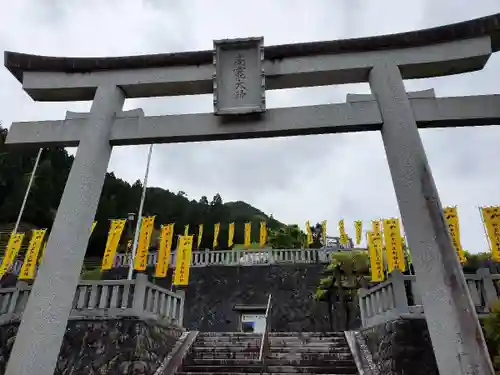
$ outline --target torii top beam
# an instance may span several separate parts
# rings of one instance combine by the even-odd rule
[[[367,81],[369,71],[375,62],[381,59],[389,59],[398,65],[404,79],[431,77],[468,72],[482,69],[492,52],[500,51],[500,13],[474,20],[417,31],[365,38],[269,46],[264,49],[264,67],[267,89],[278,89],[362,82]],[[24,90],[36,101],[69,101],[92,100],[98,85],[106,81],[121,87],[128,98],[201,94],[213,93],[212,78],[214,71],[212,50],[136,56],[95,58],[50,57],[10,52],[5,52],[5,66],[23,85]]]

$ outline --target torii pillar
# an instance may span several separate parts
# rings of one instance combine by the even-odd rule
[[[80,279],[80,271],[82,267],[89,238],[91,226],[95,216],[112,150],[109,141],[112,126],[124,103],[124,95],[121,89],[112,85],[98,87],[75,158],[69,175],[48,241],[44,261],[37,274],[8,362],[5,375],[52,375],[56,366],[67,323],[71,310],[75,291]]]
[[[398,204],[410,247],[417,280],[417,286],[421,292],[425,316],[439,369],[443,375],[453,374],[482,375],[493,374],[493,369],[480,324],[463,273],[444,220],[443,211],[438,193],[431,171],[400,71],[397,65],[389,61],[381,61],[371,69],[369,80],[371,89],[377,101],[384,122],[381,131]]]

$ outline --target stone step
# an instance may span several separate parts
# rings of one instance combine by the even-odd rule
[[[327,348],[319,348],[320,350],[308,348],[282,348],[270,347],[267,352],[271,354],[292,355],[316,355],[320,356],[336,354],[350,354],[351,350],[347,347],[343,348],[337,348],[334,350]],[[229,353],[236,354],[243,354],[258,353],[261,349],[257,347],[245,348],[246,347],[231,348],[227,348],[215,347],[211,348],[201,347],[192,347],[189,353],[198,354],[218,354],[216,353],[225,354]]]
[[[213,343],[216,342],[224,343],[239,342],[261,342],[263,338],[259,337],[245,338],[241,338],[231,337],[233,338],[225,337],[220,337],[216,338],[212,337],[204,337],[202,338],[198,338],[194,341],[201,342]]]
[[[237,339],[241,340],[254,339],[258,339],[262,338],[262,334],[254,335],[255,334],[249,335],[248,334],[242,335],[235,334],[233,335],[203,335],[198,333],[197,339],[210,340],[226,340]]]
[[[275,353],[350,353],[351,351],[350,346],[346,344],[333,347],[331,346],[310,346],[302,345],[294,347],[271,345],[269,348],[270,352]],[[260,344],[255,346],[241,345],[233,345],[221,346],[211,345],[207,346],[195,344],[191,347],[191,351],[196,352],[258,352],[260,349]]]
[[[269,347],[269,351],[273,352],[292,353],[296,352],[319,353],[351,352],[348,345],[331,345],[327,346],[321,345],[311,345],[305,344],[300,346],[279,344],[271,344]],[[255,351],[259,351],[261,346],[260,343],[256,344],[242,344],[220,345],[215,344],[209,345],[201,345],[195,342],[195,346],[191,349],[198,352],[203,351],[207,352],[214,351],[221,351],[238,352],[245,351],[250,352]]]
[[[273,359],[279,359],[284,360],[293,361],[306,360],[304,361],[313,360],[320,361],[327,360],[325,361],[340,360],[347,360],[352,361],[353,359],[352,355],[349,351],[345,353],[329,353],[325,354],[315,353],[268,353],[266,358]]]
[[[294,342],[317,342],[322,343],[322,342],[326,343],[331,342],[344,342],[346,341],[345,337],[308,337],[310,338],[304,337],[285,337],[269,336],[269,340],[273,341]],[[260,341],[263,338],[259,338]]]
[[[297,345],[288,345],[281,343],[272,343],[269,347],[269,351],[288,352],[316,352],[320,353],[343,352],[350,352],[350,349],[348,345],[313,345],[309,344]],[[196,343],[192,350],[199,351],[232,351],[236,352],[243,351],[256,351],[260,350],[261,344],[259,343],[250,343],[246,344],[244,343],[223,345],[217,344],[204,344]]]
[[[347,361],[352,362],[353,358],[351,353],[339,353],[323,355],[298,353],[294,355],[279,353],[272,353],[267,355],[268,360],[273,361],[281,361],[278,363],[306,361],[302,363],[306,364],[311,361],[316,362],[324,362]],[[216,353],[203,353],[191,354],[186,357],[186,363],[194,363],[198,360],[246,360],[253,361],[258,359],[260,353],[239,353],[220,352]]]
[[[311,341],[324,342],[346,340],[345,336],[320,337],[294,336],[293,336],[267,336],[271,339],[277,339],[285,341]],[[262,335],[258,336],[198,336],[197,339],[205,341],[229,341],[234,340],[238,341],[257,340],[262,340]]]
[[[199,332],[197,336],[198,337],[260,337],[263,335],[260,333],[253,333],[233,332]]]
[[[330,337],[345,337],[345,333],[343,332],[269,332],[269,336],[276,337]]]
[[[210,346],[217,345],[226,346],[235,345],[235,346],[252,344],[256,344],[261,345],[259,344],[263,341],[261,340],[239,340],[229,341],[221,340],[223,341],[209,340],[200,340],[196,339],[194,343],[201,344],[200,346],[205,346],[203,345]]]
[[[331,353],[352,353],[348,345],[342,346],[331,347],[325,346],[327,347],[319,346],[301,346],[295,347],[279,346],[273,345],[268,348],[271,353],[316,353],[320,354]]]
[[[345,337],[345,332],[269,332],[269,336],[274,337],[317,337],[321,338],[334,337]],[[199,332],[197,337],[262,337],[262,333],[255,333],[233,332]]]
[[[243,343],[245,342],[231,343],[222,343],[212,342],[214,343],[207,342],[203,342],[195,341],[194,346],[200,348],[198,347],[212,348],[210,349],[217,348],[222,348],[231,350],[231,348],[260,348],[261,344],[261,342],[251,342]]]
[[[185,359],[254,359],[258,359],[259,355],[259,351],[255,352],[201,352],[189,354]]]
[[[327,344],[329,345],[322,344],[310,343],[296,344],[292,344],[280,342],[271,342],[269,346],[271,347],[282,348],[288,348],[292,349],[301,348],[309,348],[313,350],[332,350],[344,348],[348,347],[347,343],[345,344]]]
[[[259,346],[253,346],[249,347],[245,346],[226,346],[222,347],[210,346],[198,346],[196,345],[191,347],[191,351],[194,352],[258,352],[260,348],[260,344]]]
[[[353,359],[352,358],[346,359],[327,359],[319,358],[298,360],[276,359],[271,358],[267,360],[268,366],[291,367],[323,367],[327,368],[348,367],[354,364]],[[240,367],[250,366],[248,367],[260,366],[260,362],[253,359],[194,359],[186,358],[184,362],[184,366],[217,366]]]
[[[267,368],[269,372],[274,374],[279,373],[302,373],[325,374],[336,374],[334,375],[343,374],[341,375],[350,374],[358,374],[358,371],[354,363],[347,366],[340,366],[340,365],[333,367],[311,366],[302,366],[298,367],[288,366],[268,366]]]
[[[220,373],[214,372],[210,373],[202,372],[177,372],[176,375],[255,375],[255,373],[234,373],[218,372]],[[283,373],[279,375],[294,375],[297,373],[293,373],[287,374],[287,373]],[[262,375],[275,375],[275,374],[263,372]],[[315,375],[312,373],[303,373],[300,375]]]
[[[242,346],[260,346],[262,341],[261,340],[243,341],[210,341],[196,340],[195,342],[196,346],[204,346],[208,347],[217,346],[222,346],[226,347],[235,346],[235,347]]]
[[[259,361],[254,359],[189,359],[187,357],[183,364],[186,366],[190,366],[194,365],[203,366],[214,366],[216,365],[221,366],[223,365],[229,367],[238,366],[236,367],[253,366],[259,366],[261,365]]]
[[[309,341],[291,340],[285,340],[274,338],[270,338],[269,341],[271,345],[288,346],[301,346],[305,345],[312,346],[347,346],[347,340],[341,340],[317,341],[313,340]],[[260,345],[262,341],[261,339],[243,340],[202,340],[196,339],[195,341],[196,345],[201,346],[212,346],[216,345],[225,346],[230,346],[232,345],[239,346],[243,344],[246,345],[250,344],[253,345]]]
[[[291,344],[296,343],[300,344],[301,343],[305,342],[306,343],[311,342],[309,343],[323,344],[340,343],[347,342],[346,338],[341,338],[333,337],[327,340],[320,340],[316,339],[306,340],[302,340],[294,338],[285,339],[282,337],[269,337],[269,341],[274,342],[287,342]],[[259,341],[261,340],[263,339],[259,339]]]
[[[298,373],[302,374],[306,373],[317,374],[334,374],[336,375],[359,374],[354,363],[352,365],[344,366],[327,367],[315,366],[303,366],[299,367],[289,366],[268,366],[267,371],[272,374],[281,373],[294,374]],[[187,365],[183,366],[182,371],[177,373],[178,374],[194,373],[206,375],[217,373],[223,373],[226,375],[230,374],[245,373],[250,374],[261,373],[262,367],[259,363],[259,365],[249,366],[206,365]]]
[[[347,350],[343,352],[278,352],[272,351],[267,354],[267,358],[274,359],[280,359],[293,361],[302,360],[310,360],[314,359],[321,360],[352,360],[352,356],[351,352]],[[194,359],[255,359],[259,357],[260,351],[259,350],[249,351],[227,351],[217,350],[215,351],[191,351],[187,356],[187,358]]]
[[[183,372],[211,373],[215,372],[220,373],[239,373],[243,372],[250,373],[260,373],[262,369],[262,366],[259,362],[258,364],[250,365],[229,366],[227,365],[199,365],[183,364],[182,369]]]
[[[280,347],[299,348],[303,347],[312,348],[339,348],[348,347],[348,343],[317,343],[313,342],[303,343],[291,343],[283,342],[271,341],[269,344],[274,347]],[[260,347],[260,342],[259,345]]]
[[[331,368],[356,366],[352,358],[344,359],[321,359],[317,358],[309,359],[289,360],[268,358],[266,362],[269,366],[294,367],[298,368],[307,367],[314,367]]]

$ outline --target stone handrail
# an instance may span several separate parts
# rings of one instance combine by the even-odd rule
[[[269,294],[268,299],[265,316],[265,326],[264,331],[262,335],[261,344],[259,354],[259,361],[261,361],[262,369],[262,373],[267,372],[267,356],[268,358],[270,344],[269,339],[269,333],[271,329],[270,322],[271,324],[271,314],[272,304],[271,300],[273,295]]]
[[[388,280],[368,289],[363,288],[359,290],[358,295],[362,326],[366,328],[399,318],[416,318],[423,317],[424,310],[415,275],[403,275],[400,271],[396,270],[389,275]],[[483,268],[478,270],[476,274],[466,274],[465,277],[471,297],[479,315],[486,314],[490,311],[491,304],[500,298],[500,285],[497,285],[496,280],[500,280],[500,275],[491,275],[489,269]]]
[[[151,319],[167,325],[181,326],[184,302],[184,297],[148,282],[146,274],[138,274],[136,280],[116,280],[80,281],[75,294],[70,319],[135,317],[145,319]],[[32,287],[24,282],[19,282],[15,287],[0,289],[0,324],[5,324],[11,321],[20,319],[26,305]]]
[[[193,251],[192,256],[191,267],[222,266],[240,266],[258,265],[281,264],[299,264],[322,263],[329,263],[331,259],[331,253],[320,249],[255,249],[253,250],[227,250],[215,251],[211,250]],[[130,254],[116,254],[114,267],[128,267],[130,260]],[[148,266],[152,266],[156,264],[157,260],[157,252],[148,254]],[[175,267],[175,253],[170,255],[169,266],[171,268]],[[344,248],[343,251],[349,251]]]
[[[330,262],[332,252],[321,249],[254,249],[250,250],[220,250],[216,251],[210,250],[193,251],[192,258],[191,267],[222,266],[248,266],[278,264],[303,264],[322,263],[326,264]],[[130,254],[120,253],[116,253],[114,263],[114,268],[128,267],[130,263]],[[11,274],[18,275],[24,261],[20,258],[15,260],[9,270]],[[157,261],[157,252],[150,252],[148,256],[147,266],[154,266]],[[176,260],[175,253],[172,253],[169,262],[169,267],[174,269]],[[339,249],[339,251],[366,250],[359,248],[354,249]]]

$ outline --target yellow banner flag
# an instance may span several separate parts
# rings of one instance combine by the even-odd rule
[[[161,226],[160,243],[158,253],[158,257],[155,272],[155,277],[159,278],[163,278],[167,276],[172,244],[173,243],[174,225],[173,223]]]
[[[244,226],[244,246],[246,249],[250,248],[251,244],[251,222],[247,222]]]
[[[145,217],[142,219],[141,228],[138,244],[137,251],[134,261],[134,269],[138,271],[145,271],[147,266],[147,262],[148,252],[151,241],[152,232],[154,228],[154,224],[155,216]]]
[[[220,230],[220,223],[216,223],[214,226],[214,232],[213,245],[213,249],[215,249],[218,245],[218,238]]]
[[[465,255],[461,243],[460,238],[460,234],[459,221],[458,216],[457,207],[446,207],[443,212],[445,219],[447,223],[453,246],[457,253],[460,263],[465,263],[466,259],[465,260]]]
[[[313,243],[313,238],[310,224],[309,220],[307,220],[305,225],[306,225],[307,242],[306,245],[308,246]]]
[[[114,262],[116,252],[125,226],[126,220],[124,219],[117,219],[113,220],[112,219],[108,235],[105,250],[102,261],[101,270],[108,270],[112,269]]]
[[[373,282],[380,282],[385,280],[384,265],[383,259],[381,238],[380,233],[368,232],[367,235],[368,249],[369,253],[371,274],[371,278]]]
[[[199,224],[198,232],[197,243],[197,247],[199,250],[202,239],[204,226],[203,225],[203,224]]]
[[[394,269],[398,269],[402,272],[404,272],[406,268],[403,249],[401,241],[401,237],[399,221],[397,218],[392,218],[388,219],[385,219],[382,221],[383,225],[383,229],[386,248],[387,260],[387,264],[388,272],[392,272]]]
[[[260,229],[259,244],[260,248],[263,248],[265,246],[267,239],[267,225],[265,221],[261,221],[260,224]]]
[[[356,245],[358,245],[361,243],[362,233],[362,221],[360,220],[354,222],[355,231],[356,237]]]
[[[190,269],[192,254],[192,250],[193,236],[180,236],[178,249],[176,253],[176,265],[174,277],[174,285],[188,285],[189,279]]]
[[[189,234],[189,224],[187,224],[186,226],[185,224],[184,232],[184,236],[188,236]]]
[[[22,280],[27,279],[33,279],[35,276],[36,267],[38,255],[42,245],[45,234],[47,229],[32,230],[32,236],[25,257],[18,279]]]
[[[484,222],[489,240],[492,254],[491,259],[497,262],[500,262],[500,206],[491,206],[489,207],[482,207],[481,211]]]
[[[12,233],[9,239],[6,251],[2,260],[0,267],[0,280],[12,265],[21,247],[24,237],[24,233]]]
[[[230,248],[232,247],[234,243],[234,239],[235,225],[234,223],[230,223],[229,225],[228,236],[228,247]]]
[[[322,232],[323,246],[326,246],[327,244],[327,238],[326,240],[327,234],[327,220],[323,220],[321,226],[322,224],[321,230],[322,228]]]
[[[338,224],[340,236],[340,242],[342,245],[346,245],[349,243],[347,234],[346,233],[345,228],[344,221],[345,220],[341,219]]]
[[[380,221],[381,220],[372,220],[372,232],[381,234]]]
[[[92,224],[91,230],[91,234],[92,234],[96,226],[97,222],[98,221],[94,221]]]

